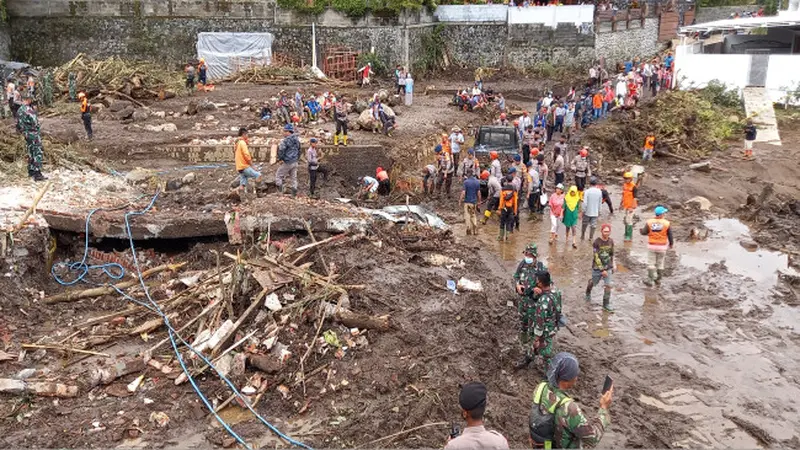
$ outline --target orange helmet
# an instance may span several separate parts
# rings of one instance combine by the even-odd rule
[[[513,124],[516,128],[519,124],[519,121],[518,120],[514,120],[513,123]]]
[[[501,113],[500,115],[500,119],[501,119],[505,120],[507,117],[506,113]]]
[[[490,175],[488,170],[483,170],[480,175],[480,179],[482,180],[486,180],[489,178],[489,174]]]
[[[491,151],[490,154],[490,159],[492,160],[496,160],[498,158],[498,154],[497,151]]]
[[[531,156],[536,157],[540,152],[538,147],[534,147],[530,152]]]
[[[580,152],[580,156],[585,157],[587,157],[589,153],[587,148],[585,146]]]

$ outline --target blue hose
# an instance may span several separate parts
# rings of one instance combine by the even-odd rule
[[[145,283],[140,269],[130,226],[130,217],[144,215],[151,209],[160,195],[160,190],[153,197],[148,205],[140,211],[129,211],[124,216],[127,235],[139,281],[148,301],[149,305],[130,296],[112,284],[113,288],[125,298],[144,307],[157,314],[162,318],[167,329],[171,345],[181,367],[193,388],[204,404],[226,431],[248,450],[252,449],[219,415],[206,397],[202,392],[186,366],[183,357],[178,348],[178,341],[187,347],[211,368],[225,383],[251,412],[266,426],[274,433],[292,445],[309,450],[313,450],[310,446],[295,440],[284,434],[255,411],[231,381],[218,370],[209,359],[183,339],[172,326],[168,318],[163,312],[157,303],[153,300]],[[69,270],[79,270],[79,274],[74,280],[67,282],[62,280],[52,271],[53,276],[59,284],[70,286],[84,279],[89,270],[100,269],[113,280],[123,279],[125,272],[121,265],[114,263],[90,266],[85,263],[88,254],[89,242],[89,223],[92,215],[102,208],[98,208],[91,211],[87,217],[86,224],[86,236],[84,254],[81,261],[66,265]],[[118,270],[116,274],[112,268]]]

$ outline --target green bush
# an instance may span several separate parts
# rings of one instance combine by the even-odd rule
[[[728,89],[726,85],[718,80],[711,80],[704,89],[697,90],[700,96],[713,104],[725,108],[733,108],[737,109],[741,108],[742,104],[741,98],[737,90]]]
[[[371,63],[373,72],[378,76],[385,76],[387,73],[387,65],[384,59],[380,58],[376,53],[369,52],[371,53],[363,53],[359,54],[358,59],[358,64],[359,68],[362,67],[368,63]]]
[[[442,34],[444,26],[440,24],[433,28],[430,32],[421,35],[420,40],[420,53],[417,57],[413,67],[413,73],[420,75],[428,75],[443,69],[446,47],[445,39]]]
[[[436,4],[435,0],[276,0],[279,7],[308,14],[320,14],[329,8],[351,17],[356,18],[362,17],[371,12],[387,12],[397,15],[405,10],[418,10],[423,7],[435,8]]]

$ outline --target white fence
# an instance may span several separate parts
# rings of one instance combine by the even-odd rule
[[[441,22],[507,22],[507,18],[509,7],[504,5],[441,5],[436,8],[434,15]]]
[[[705,87],[711,80],[718,80],[732,89],[741,90],[750,85],[751,68],[754,56],[761,55],[737,54],[712,54],[692,53],[695,48],[688,46],[677,46],[675,56],[675,79],[681,89]],[[764,87],[768,92],[773,102],[784,102],[787,90],[793,90],[800,85],[800,55],[769,55]]]
[[[523,7],[511,7],[503,5],[439,5],[434,14],[440,22],[506,22],[510,24],[542,24],[555,28],[560,23],[566,23],[576,25],[594,22],[594,5],[535,6]]]
[[[540,23],[554,28],[560,23],[566,23],[578,25],[585,23],[592,23],[594,20],[594,5],[567,5],[563,6],[539,6],[516,8],[509,8],[508,15],[508,24],[533,24]]]

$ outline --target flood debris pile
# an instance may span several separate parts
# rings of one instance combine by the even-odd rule
[[[168,262],[155,266],[159,258],[152,258],[141,276],[148,288],[147,294],[137,278],[131,277],[118,281],[115,287],[104,285],[61,292],[43,298],[42,302],[50,307],[67,302],[93,302],[104,296],[120,297],[116,292],[123,291],[130,301],[126,307],[60,328],[58,332],[21,345],[14,357],[24,361],[24,352],[51,351],[73,357],[62,369],[54,371],[35,369],[25,377],[0,378],[0,392],[27,393],[43,396],[70,397],[89,395],[98,387],[113,396],[129,396],[137,392],[155,389],[153,378],[166,377],[178,386],[203,373],[229,378],[242,394],[213,400],[214,407],[219,410],[232,403],[256,406],[266,391],[277,392],[285,399],[312,377],[332,377],[327,369],[331,361],[368,346],[370,334],[389,330],[392,326],[390,316],[361,311],[353,299],[366,285],[344,284],[345,277],[336,263],[326,261],[325,253],[362,245],[381,245],[378,238],[354,232],[337,234],[318,240],[310,233],[305,244],[294,234],[276,241],[265,235],[241,254],[216,253],[216,263],[204,270],[187,270],[187,262]],[[112,356],[103,349],[130,339],[139,343],[140,350],[133,356],[125,354]],[[174,331],[172,338],[166,331],[166,316]],[[147,298],[152,298],[161,310],[155,312]],[[122,253],[116,260],[125,260]]]
[[[88,157],[85,150],[81,144],[76,142],[70,143],[51,135],[45,135],[42,139],[43,145],[46,150],[45,154],[46,162],[51,167],[60,167],[75,170],[79,170],[95,166],[94,158]],[[0,130],[0,174],[11,179],[21,179],[27,177],[27,157],[28,153],[24,139],[12,129],[4,128]]]
[[[82,53],[69,62],[55,69],[55,81],[63,93],[67,93],[69,84],[69,74],[74,72],[76,79],[76,85],[93,95],[100,93],[111,95],[115,93],[134,99],[152,99],[169,97],[182,89],[185,81],[181,73],[149,62],[139,61],[120,58],[115,56],[105,59],[93,59]]]
[[[665,91],[637,110],[626,111],[613,115],[612,119],[593,125],[587,129],[586,139],[592,147],[602,151],[608,155],[620,158],[641,153],[641,149],[647,134],[652,132],[657,138],[657,153],[666,152],[689,159],[703,157],[713,151],[724,150],[725,140],[733,136],[741,130],[741,109],[721,100],[717,97],[701,90],[695,91]]]

